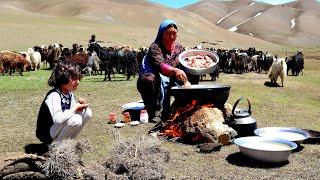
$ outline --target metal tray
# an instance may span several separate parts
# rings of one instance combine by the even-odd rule
[[[264,137],[274,138],[287,140],[295,142],[299,144],[302,142],[306,139],[310,137],[309,133],[303,130],[298,128],[284,127],[266,127],[264,128],[259,128],[254,131],[255,134],[259,136]]]

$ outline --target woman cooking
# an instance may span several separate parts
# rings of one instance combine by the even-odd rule
[[[166,118],[169,112],[170,100],[170,95],[168,94],[168,90],[177,83],[181,85],[185,84],[189,84],[189,81],[194,84],[199,82],[199,77],[187,74],[182,70],[178,68],[179,66],[178,56],[184,49],[180,44],[176,42],[178,31],[176,23],[172,19],[168,19],[163,21],[160,25],[157,36],[155,40],[151,45],[147,54],[144,58],[141,65],[140,74],[137,83],[137,88],[142,97],[144,104],[149,116],[149,122],[156,122],[160,120],[158,111],[159,112],[162,107],[161,118]]]

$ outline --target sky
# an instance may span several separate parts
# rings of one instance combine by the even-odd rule
[[[188,5],[198,2],[200,0],[148,0],[148,1],[157,3],[167,6],[174,8],[178,8]]]
[[[158,3],[163,5],[168,6],[172,8],[180,8],[184,6],[192,4],[201,0],[149,0],[147,1]],[[279,4],[287,3],[292,1],[294,0],[254,0],[256,1],[268,3],[276,5]]]

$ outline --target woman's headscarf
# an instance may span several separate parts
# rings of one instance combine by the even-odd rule
[[[160,24],[157,36],[155,42],[161,42],[162,37],[164,32],[170,24],[175,24],[176,26],[176,24],[173,20],[169,19],[164,20],[161,24]]]
[[[157,36],[154,42],[157,43],[163,43],[161,42],[163,34],[170,24],[176,24],[173,20],[169,19],[165,19],[160,25]],[[148,55],[147,55],[143,58],[140,70],[140,74],[149,73],[155,73],[156,71],[151,66],[148,57],[150,56],[149,52]]]

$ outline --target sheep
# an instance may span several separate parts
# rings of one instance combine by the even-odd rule
[[[26,58],[26,59],[28,63],[27,69],[25,70],[30,71],[31,69],[31,61],[29,53],[28,53],[24,51],[18,53],[22,55]]]
[[[48,47],[48,51],[47,62],[49,63],[50,69],[53,69],[54,65],[58,62],[62,52],[58,44],[54,43],[56,44],[52,46],[51,45]]]
[[[5,52],[0,52],[0,66],[3,70],[2,71],[3,75],[4,73],[9,71],[9,75],[13,75],[11,74],[14,73],[16,69],[18,69],[20,70],[20,74],[22,77],[22,73],[28,64],[28,62],[26,59],[26,57],[20,54],[13,52],[7,51],[3,51]]]
[[[276,85],[277,83],[278,76],[280,76],[281,80],[282,87],[284,87],[284,79],[286,76],[287,69],[287,65],[285,61],[285,58],[274,58],[273,62],[269,70],[268,75],[268,76],[273,84]]]
[[[35,46],[33,47],[35,51],[39,52],[41,55],[41,61],[43,62],[44,66],[44,68],[47,68],[48,52],[48,48],[47,45],[43,45],[39,46]]]
[[[87,74],[92,75],[92,72],[95,71],[99,71],[100,69],[100,65],[101,61],[97,55],[97,54],[94,50],[91,54],[91,56],[90,56],[86,66],[83,70],[83,72]]]
[[[61,47],[60,46],[58,43],[54,43],[53,46],[53,48],[57,49]]]

